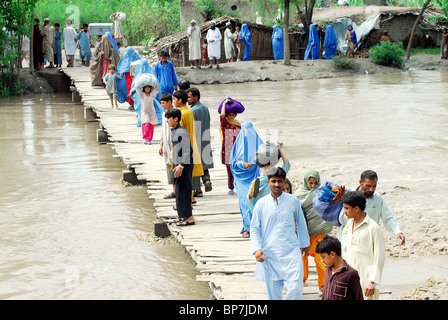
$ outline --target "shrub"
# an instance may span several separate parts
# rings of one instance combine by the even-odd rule
[[[340,55],[333,57],[332,62],[333,60],[333,65],[337,68],[335,69],[344,70],[351,70],[358,71],[360,67],[358,63],[354,59],[350,59],[345,56],[341,55]]]
[[[404,62],[404,58],[406,54],[405,49],[404,51],[402,42],[392,42],[388,41],[372,47],[369,51],[369,54],[372,58],[374,63],[381,65],[400,68],[402,67]]]

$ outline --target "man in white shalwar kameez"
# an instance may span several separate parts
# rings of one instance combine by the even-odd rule
[[[195,20],[192,20],[190,25],[187,30],[188,37],[189,39],[189,59],[191,62],[191,68],[193,69],[196,61],[196,66],[199,70],[201,68],[200,65],[202,56],[201,51],[201,31],[199,27],[197,25]]]
[[[231,62],[232,59],[235,55],[235,51],[234,40],[237,36],[231,32],[231,22],[227,22],[226,25],[226,29],[224,33],[224,42],[225,54],[227,62],[227,63]]]
[[[343,210],[348,219],[346,226],[343,228],[341,237],[342,251],[342,256],[347,262],[351,266],[358,271],[361,286],[366,300],[378,300],[382,274],[386,257],[385,252],[385,246],[382,231],[376,222],[364,211],[366,207],[366,200],[364,194],[358,191],[353,192],[349,192],[343,195],[341,200],[344,206]]]
[[[222,38],[220,30],[216,26],[216,21],[212,21],[210,22],[211,26],[207,33],[206,39],[207,39],[208,44],[207,48],[208,56],[211,62],[209,68],[212,68],[213,64],[215,64],[217,69],[219,69],[220,68],[218,62],[221,57],[221,42]]]
[[[287,288],[286,300],[301,300],[303,296],[303,276],[302,255],[308,254],[310,245],[308,232],[300,201],[294,195],[282,192],[286,177],[285,171],[281,168],[271,167],[267,173],[271,194],[260,199],[255,205],[251,222],[250,232],[251,238],[251,250],[258,262],[255,274],[256,280],[265,281],[269,300],[282,300],[283,296],[282,292],[285,281]]]
[[[128,47],[128,43],[124,36],[122,29],[121,22],[125,20],[127,15],[123,12],[117,12],[111,15],[110,14],[110,19],[115,22],[114,38],[116,42],[118,42],[122,43],[124,47]]]
[[[64,44],[66,59],[68,63],[67,67],[73,67],[74,65],[74,60],[76,49],[76,43],[77,33],[75,29],[71,26],[72,22],[69,18],[66,21],[66,26],[63,31],[63,36]]]
[[[49,18],[45,18],[44,21],[44,26],[41,32],[41,36],[43,37],[42,48],[43,53],[44,53],[47,60],[50,64],[47,68],[53,68],[54,66],[54,56],[55,36],[55,32],[54,27],[50,25],[50,21]]]

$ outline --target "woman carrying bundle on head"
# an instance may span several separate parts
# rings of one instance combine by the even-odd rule
[[[230,164],[229,159],[232,148],[241,128],[241,123],[235,119],[238,113],[242,113],[245,109],[243,105],[237,101],[230,98],[227,98],[221,102],[218,111],[220,114],[220,130],[222,146],[221,154],[221,158],[222,164],[226,164],[228,179],[228,194],[233,196],[234,192],[234,179],[230,168]]]

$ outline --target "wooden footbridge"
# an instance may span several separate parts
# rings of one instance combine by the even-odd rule
[[[117,152],[114,156],[122,161],[128,168],[122,172],[124,179],[135,184],[146,184],[149,198],[154,201],[154,207],[158,221],[155,221],[155,229],[168,229],[178,242],[190,255],[199,273],[196,280],[208,282],[215,298],[230,300],[267,300],[265,284],[256,280],[254,276],[256,261],[250,251],[250,240],[242,238],[240,231],[242,227],[242,219],[239,209],[237,195],[228,195],[226,167],[220,161],[220,144],[212,144],[215,167],[209,170],[214,189],[210,192],[204,192],[204,196],[196,198],[197,203],[194,207],[193,214],[196,221],[195,225],[184,227],[177,227],[172,221],[177,218],[177,212],[173,209],[174,199],[164,199],[164,196],[172,191],[172,185],[168,185],[165,165],[162,157],[158,153],[162,126],[155,126],[153,145],[143,145],[141,129],[136,126],[137,120],[135,112],[128,110],[128,103],[120,105],[118,109],[111,109],[109,98],[104,88],[91,86],[89,69],[84,67],[60,69],[71,79],[73,102],[83,102],[86,121],[99,121],[98,141],[107,143]],[[304,300],[319,300],[319,296],[314,261],[310,257],[310,274],[307,287],[304,287]],[[217,138],[211,142],[221,140]]]

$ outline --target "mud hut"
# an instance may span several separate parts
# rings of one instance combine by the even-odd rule
[[[348,24],[352,24],[357,34],[359,46],[358,52],[363,51],[368,55],[368,49],[374,45],[378,44],[384,30],[388,31],[392,41],[397,42],[402,42],[406,49],[413,26],[419,14],[421,8],[411,7],[377,6],[367,6],[369,7],[332,8],[316,11],[313,17],[313,23],[319,25],[323,36],[327,25],[332,25],[338,37],[338,47],[341,47]],[[439,46],[441,40],[442,26],[430,25],[424,21],[421,21],[416,31],[413,41],[413,47],[418,47],[423,48]],[[428,8],[425,12],[425,16],[443,16],[443,11],[432,8]]]
[[[273,59],[272,38],[273,27],[258,24],[226,16],[215,19],[217,29],[218,27],[223,35],[226,27],[225,25],[229,20],[232,24],[232,32],[238,24],[240,27],[243,23],[247,24],[251,33],[252,48],[251,53],[251,60],[266,60]],[[185,30],[163,38],[153,43],[152,50],[154,56],[162,51],[167,51],[170,56],[170,61],[172,61],[175,67],[184,67],[189,65],[188,38],[187,31]],[[299,52],[300,42],[296,39],[300,39],[300,34],[290,32],[291,59],[298,58],[300,54]],[[210,22],[205,22],[197,25],[201,31],[201,41],[205,40],[207,32],[210,27]],[[225,58],[224,45],[222,44],[221,49],[222,51],[220,63],[225,62]]]

